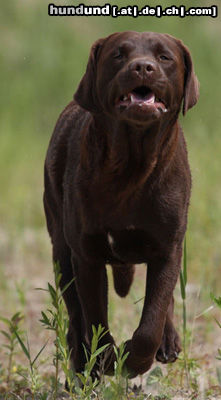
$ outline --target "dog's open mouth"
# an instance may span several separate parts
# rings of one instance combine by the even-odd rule
[[[145,86],[139,86],[134,89],[130,92],[119,97],[116,102],[116,106],[122,108],[126,108],[129,106],[136,105],[142,108],[150,107],[154,109],[158,109],[163,112],[167,112],[167,109],[165,104],[160,98],[156,97],[152,90]]]

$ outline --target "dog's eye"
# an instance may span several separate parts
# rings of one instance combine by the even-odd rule
[[[165,61],[169,61],[170,59],[167,55],[163,54],[159,56],[160,60]]]
[[[123,54],[121,52],[119,48],[118,50],[115,54],[114,52],[113,58],[116,59],[121,60],[123,58]]]

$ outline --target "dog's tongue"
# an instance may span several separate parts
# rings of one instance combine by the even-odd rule
[[[149,92],[148,94],[143,95],[133,92],[130,94],[131,102],[134,103],[140,103],[140,102],[144,103],[151,104],[155,102],[155,96],[153,92]]]

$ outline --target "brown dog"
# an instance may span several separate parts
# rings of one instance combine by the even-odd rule
[[[108,331],[107,308],[107,288],[106,263],[111,264],[113,271],[115,289],[120,296],[126,296],[133,280],[134,264],[144,263],[148,265],[145,300],[140,322],[131,339],[126,342],[126,349],[129,353],[126,363],[130,378],[143,373],[149,369],[155,357],[163,363],[175,361],[180,350],[180,341],[173,324],[173,291],[179,275],[182,251],[182,244],[186,228],[191,184],[191,179],[184,136],[178,121],[178,115],[182,105],[183,115],[198,101],[198,82],[194,72],[190,53],[182,42],[168,35],[147,32],[143,33],[130,32],[116,33],[98,41],[92,47],[86,72],[82,79],[72,102],[65,108],[56,125],[48,150],[45,166],[45,187],[44,202],[48,228],[53,243],[53,260],[60,263],[62,274],[61,289],[75,276],[74,281],[64,294],[70,320],[68,338],[74,370],[79,372],[84,368],[85,356],[82,342],[89,348],[92,335],[92,324],[97,327],[100,323]],[[110,373],[113,366],[113,345],[105,365],[105,372]],[[99,345],[115,343],[109,331]]]

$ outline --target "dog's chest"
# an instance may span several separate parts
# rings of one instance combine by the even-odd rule
[[[145,207],[142,203],[139,208],[134,209],[125,216],[124,215],[112,216],[107,214],[104,218],[91,220],[89,217],[87,220],[89,229],[81,236],[82,244],[82,249],[84,253],[91,262],[118,263],[133,263],[135,264],[146,263],[150,258],[159,254],[159,252],[164,251],[173,236],[177,225],[173,223],[174,219],[173,213],[164,213],[158,208],[157,200],[154,204],[155,208],[149,204],[150,202],[146,201]]]
[[[126,229],[119,231],[108,231],[107,235],[108,251],[108,258],[111,263],[111,260],[118,261],[124,263],[141,263],[146,262],[148,257],[152,251],[151,242],[148,238],[147,233],[141,230],[136,229],[134,225],[129,225]]]
[[[81,238],[81,244],[80,246],[87,259],[92,263],[132,263],[137,264],[147,262],[149,257],[152,255],[157,246],[155,242],[145,230],[137,229],[132,225],[128,225],[125,229],[120,230],[108,229],[105,232],[97,234],[88,234],[84,233]]]

